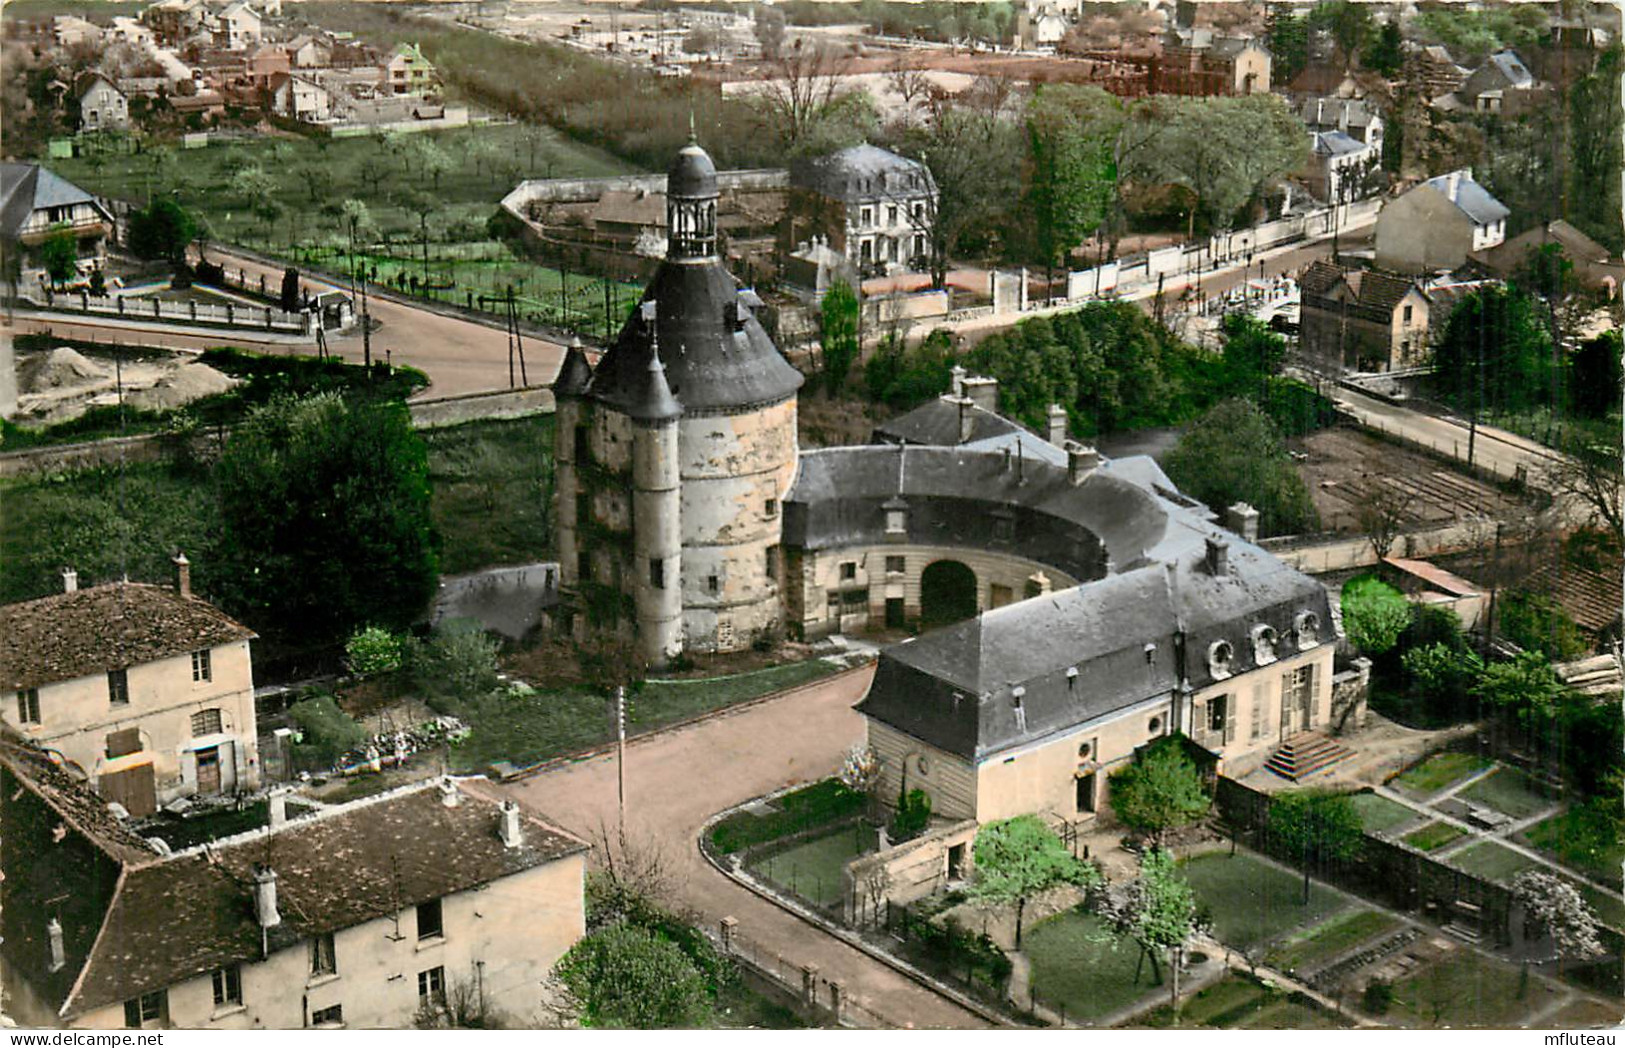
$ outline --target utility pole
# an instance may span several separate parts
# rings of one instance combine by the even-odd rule
[[[616,690],[617,757],[618,797],[620,829],[624,833],[626,825],[626,788],[625,777],[626,755],[626,690],[624,685],[617,685]]]

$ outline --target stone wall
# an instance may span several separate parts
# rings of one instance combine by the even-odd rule
[[[887,902],[905,904],[927,896],[945,888],[949,880],[951,852],[955,877],[968,877],[974,865],[973,844],[978,827],[976,820],[969,819],[931,830],[915,839],[852,861],[843,870],[843,917],[848,926],[859,927],[873,923]]]
[[[1370,683],[1371,661],[1363,656],[1355,659],[1349,669],[1336,673],[1332,679],[1331,716],[1328,726],[1330,733],[1336,735],[1349,731],[1357,731],[1365,727]]]
[[[518,641],[542,621],[545,611],[558,601],[558,565],[552,561],[496,568],[464,575],[443,577],[429,612],[430,625],[437,625],[446,620],[465,618],[478,621],[482,627]]]

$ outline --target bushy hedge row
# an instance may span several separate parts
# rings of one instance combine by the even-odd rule
[[[780,810],[761,816],[741,811],[719,822],[712,830],[711,843],[720,853],[729,854],[750,846],[764,843],[860,813],[866,805],[867,797],[834,779],[827,779],[779,797],[777,803]]]

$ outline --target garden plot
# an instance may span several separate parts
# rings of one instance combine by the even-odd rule
[[[858,822],[841,827],[833,832],[813,837],[753,860],[747,867],[751,872],[822,907],[839,906],[843,899],[843,870],[852,860],[877,850],[878,833],[875,827]]]
[[[1373,793],[1361,793],[1353,796],[1352,801],[1361,818],[1362,827],[1367,833],[1381,834],[1417,820],[1420,816],[1412,809],[1389,798]]]
[[[1311,928],[1349,904],[1343,896],[1318,882],[1311,882],[1308,904],[1303,902],[1302,877],[1246,853],[1213,852],[1194,857],[1183,864],[1183,871],[1201,903],[1213,914],[1214,937],[1232,947],[1246,949],[1276,940],[1294,930]]]
[[[1489,760],[1478,756],[1453,752],[1435,753],[1389,782],[1390,786],[1418,800],[1424,800],[1466,779],[1491,765]]]

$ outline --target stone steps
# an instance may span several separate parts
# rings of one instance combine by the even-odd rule
[[[1318,732],[1303,732],[1285,741],[1266,761],[1265,767],[1278,776],[1296,782],[1325,771],[1352,757],[1355,752]]]

